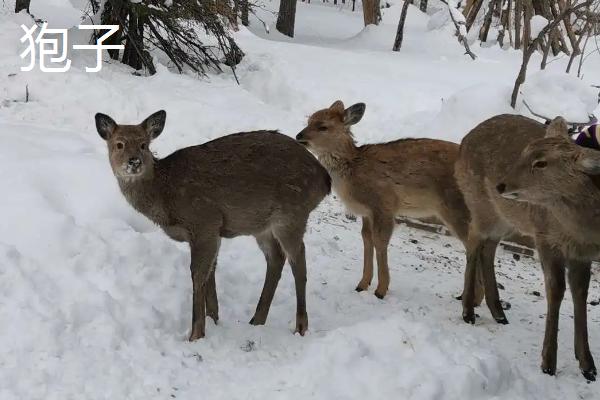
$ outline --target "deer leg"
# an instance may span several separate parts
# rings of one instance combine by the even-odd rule
[[[485,295],[486,303],[494,319],[501,324],[509,324],[501,304],[495,275],[495,269],[494,265],[496,249],[498,244],[496,240],[487,239],[483,244],[481,255],[480,263],[476,268],[481,268],[482,272],[485,291]]]
[[[568,279],[574,305],[574,328],[575,358],[579,361],[580,369],[584,377],[592,382],[596,380],[597,371],[589,348],[587,322],[587,299],[590,277],[590,273],[591,263],[572,261],[568,263]]]
[[[462,195],[460,192],[452,196],[449,193],[448,203],[443,206],[439,211],[439,217],[445,225],[452,233],[456,237],[462,242],[466,249],[467,257],[469,257],[469,226],[468,222],[470,218],[468,211],[462,200]],[[469,301],[475,306],[479,306],[483,300],[484,294],[483,274],[481,268],[475,268],[476,274],[476,278],[474,281],[474,296]],[[474,324],[474,311],[464,321],[471,323],[471,320]],[[456,298],[461,301],[465,295],[463,289],[463,293]],[[467,271],[464,273],[466,278]],[[467,287],[465,281],[465,288]]]
[[[308,318],[306,310],[306,285],[307,275],[305,253],[305,247],[303,241],[305,222],[301,229],[297,229],[293,231],[275,232],[275,236],[281,245],[289,261],[295,281],[295,285],[297,301],[296,324],[295,332],[303,336],[308,328]]]
[[[285,255],[282,250],[280,244],[270,232],[256,237],[257,242],[265,257],[267,263],[267,267],[264,285],[261,294],[255,313],[250,322],[253,325],[264,325],[266,321],[273,297],[279,282],[285,261]]]
[[[565,288],[565,280],[564,261],[562,257],[558,254],[548,245],[542,245],[538,247],[543,270],[547,302],[547,310],[546,323],[542,354],[542,370],[545,374],[554,375],[556,371],[557,357],[557,339],[560,307],[564,296]]]
[[[191,252],[191,273],[193,285],[193,303],[192,328],[189,340],[193,341],[205,337],[206,296],[207,284],[210,279],[211,270],[214,265],[219,248],[220,240],[218,236],[211,237],[193,240],[190,244]]]
[[[366,290],[372,282],[373,274],[373,262],[374,250],[372,232],[372,221],[367,217],[363,217],[362,220],[363,223],[361,232],[363,240],[364,249],[363,268],[363,274],[361,279],[356,288],[356,292],[360,292]]]
[[[378,273],[378,285],[375,291],[375,296],[382,300],[388,291],[390,280],[387,252],[388,245],[392,235],[394,226],[394,221],[393,217],[380,215],[375,217],[373,221],[373,238],[376,254]]]
[[[215,324],[217,324],[219,319],[218,314],[218,301],[216,289],[216,285],[215,274],[217,261],[215,257],[215,259],[206,286],[206,295],[205,299],[206,311],[207,315],[212,318]]]
[[[478,270],[481,270],[480,262],[483,245],[483,240],[479,238],[473,238],[468,241],[466,248],[466,266],[464,280],[464,286],[463,293],[461,297],[462,301],[463,311],[462,315],[463,319],[466,323],[475,324],[475,314],[474,310],[475,302],[475,289],[477,281]]]

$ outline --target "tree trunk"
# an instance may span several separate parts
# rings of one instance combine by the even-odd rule
[[[405,23],[409,2],[408,0],[405,0],[402,9],[398,25],[395,39],[393,47],[393,51],[399,51],[401,47],[403,39],[403,31]]]
[[[133,9],[130,9],[129,13],[127,33],[127,40],[123,54],[122,62],[125,64],[130,66],[136,70],[142,69],[143,65],[142,61],[143,41],[143,23],[140,17],[135,13]]]
[[[428,4],[428,0],[421,0],[420,5],[420,11],[422,11],[424,13],[428,12],[427,11]]]
[[[524,49],[527,49],[531,40],[531,21],[533,14],[533,8],[531,0],[524,0],[523,9],[524,7],[524,17],[523,30],[522,45]]]
[[[15,9],[15,13],[19,13],[20,11],[25,10],[29,13],[29,9],[31,0],[16,0]]]
[[[515,3],[515,48],[520,50],[521,46],[521,17],[523,13],[523,0],[516,0]]]
[[[480,32],[480,42],[486,42],[489,31],[492,21],[494,13],[496,8],[501,8],[501,0],[492,0],[488,5],[488,11],[486,14],[484,22]]]
[[[483,3],[483,0],[474,0],[474,1],[470,8],[469,9],[466,19],[466,27],[467,31],[469,31],[475,20],[477,15],[479,12]]]
[[[248,0],[240,0],[241,15],[241,19],[242,25],[247,26],[249,26],[249,9]]]
[[[363,11],[364,25],[366,26],[371,24],[375,25],[379,24],[381,18],[380,13],[380,0],[363,0]]]
[[[287,36],[292,37],[294,36],[294,31],[296,8],[296,0],[281,0],[277,21],[276,25],[276,29],[280,32]]]
[[[466,4],[463,10],[463,14],[466,18],[470,12],[475,0],[467,0],[466,3]]]
[[[124,8],[121,0],[111,0],[106,2],[101,18],[102,25],[119,25],[119,30],[104,41],[104,44],[109,45],[117,45],[121,44],[123,32],[123,27],[121,21],[125,21],[127,17],[127,10]],[[119,58],[119,49],[109,49],[108,53],[111,59],[118,60]]]
[[[577,55],[580,51],[579,46],[579,42],[576,37],[574,33],[572,28],[572,24],[570,18],[566,18],[563,22],[568,36],[571,43],[572,51]],[[569,0],[568,3],[565,3],[565,0],[559,0],[558,4],[559,12],[562,12],[566,7],[571,5],[571,1]]]

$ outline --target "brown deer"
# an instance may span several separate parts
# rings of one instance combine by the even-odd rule
[[[596,370],[588,343],[586,302],[590,277],[591,261],[600,254],[600,192],[598,188],[600,169],[600,152],[575,145],[570,138],[565,120],[558,117],[547,126],[525,117],[513,115],[500,115],[485,121],[476,127],[463,139],[455,170],[456,177],[471,213],[471,224],[469,228],[469,239],[473,244],[468,251],[463,304],[471,307],[462,314],[472,314],[473,283],[477,269],[482,269],[484,281],[494,280],[493,254],[499,241],[516,231],[534,238],[543,269],[547,301],[547,315],[541,367],[544,373],[555,375],[557,359],[557,339],[559,312],[565,289],[565,266],[574,304],[575,354],[584,377],[595,381]],[[485,284],[486,298],[489,290],[497,291],[497,287]]]
[[[469,213],[453,177],[454,164],[458,154],[458,145],[450,142],[428,139],[403,139],[387,143],[356,146],[350,127],[360,121],[365,111],[365,103],[358,103],[346,109],[339,99],[328,108],[315,112],[308,120],[308,125],[295,138],[314,152],[331,175],[334,189],[346,207],[353,213],[362,217],[362,235],[364,247],[364,262],[362,278],[356,288],[357,292],[366,290],[371,283],[373,275],[373,257],[375,248],[378,270],[378,285],[374,294],[379,298],[383,298],[388,290],[389,280],[387,249],[395,223],[395,216],[421,217],[436,216],[465,244],[467,240]],[[487,302],[499,322],[506,321],[499,301],[487,298]],[[481,302],[483,294],[482,290],[475,302]]]
[[[191,252],[191,272],[193,284],[193,310],[190,340],[204,337],[206,312],[216,323],[218,319],[218,306],[214,273],[221,238],[230,238],[240,235],[253,235],[266,258],[267,268],[264,286],[251,324],[264,325],[287,256],[294,276],[297,300],[296,331],[303,335],[308,327],[305,298],[306,273],[305,250],[303,241],[307,220],[311,212],[330,191],[330,178],[326,171],[306,149],[292,139],[275,131],[243,132],[222,137],[204,144],[181,149],[162,159],[155,158],[149,150],[150,142],[161,133],[165,125],[166,113],[160,110],[138,125],[119,125],[107,115],[97,114],[95,118],[98,132],[107,142],[111,167],[123,194],[132,206],[162,228],[171,239],[189,243]]]

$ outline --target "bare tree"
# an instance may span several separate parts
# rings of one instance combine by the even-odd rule
[[[476,55],[471,51],[466,36],[467,31],[466,26],[466,22],[465,17],[461,13],[456,10],[456,4],[454,0],[448,0],[448,8],[450,15],[452,21],[456,29],[456,33],[459,43],[462,43],[465,49],[465,54],[467,54],[474,60],[476,59]]]
[[[287,36],[292,37],[294,36],[294,31],[296,8],[296,0],[281,0],[279,10],[276,26],[277,30]]]
[[[393,51],[399,51],[401,47],[403,39],[403,33],[407,12],[409,4],[410,4],[408,0],[405,0],[402,9],[398,25],[395,39],[393,47]]]
[[[579,4],[565,8],[556,18],[546,25],[532,41],[525,47],[524,46],[522,64],[518,75],[516,79],[511,97],[511,106],[515,109],[520,86],[525,82],[528,64],[531,57],[540,44],[543,42],[543,38],[559,25],[564,19],[569,17],[578,10],[589,7],[592,3],[592,0],[588,0]]]
[[[216,4],[211,0],[174,0],[166,5],[164,0],[148,0],[134,4],[128,0],[106,0],[101,19],[103,24],[120,25],[120,35],[113,35],[109,44],[125,44],[125,49],[122,55],[122,62],[138,70],[144,68],[152,75],[156,70],[147,49],[151,47],[161,50],[170,60],[173,66],[182,72],[186,67],[202,75],[209,70],[221,71],[222,65],[234,66],[241,60],[243,53],[230,35],[228,26],[224,25],[224,20],[235,22],[233,11],[227,2],[221,1]],[[203,30],[215,40],[216,44],[205,44],[197,33],[198,30]],[[118,51],[109,51],[111,58],[118,59],[120,55]]]
[[[371,24],[378,25],[381,20],[380,5],[380,0],[363,0],[363,9],[364,25],[366,26]]]

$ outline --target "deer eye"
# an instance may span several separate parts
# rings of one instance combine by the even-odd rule
[[[142,143],[140,146],[140,147],[141,150],[145,150],[147,148],[147,144],[146,143]]]
[[[547,162],[542,160],[538,160],[533,163],[533,168],[542,169],[546,167],[547,166]]]
[[[122,150],[124,147],[124,143],[120,142],[118,142],[116,143],[116,147],[118,150]]]
[[[317,129],[322,132],[327,130],[328,128],[326,126],[322,125],[320,125]]]

